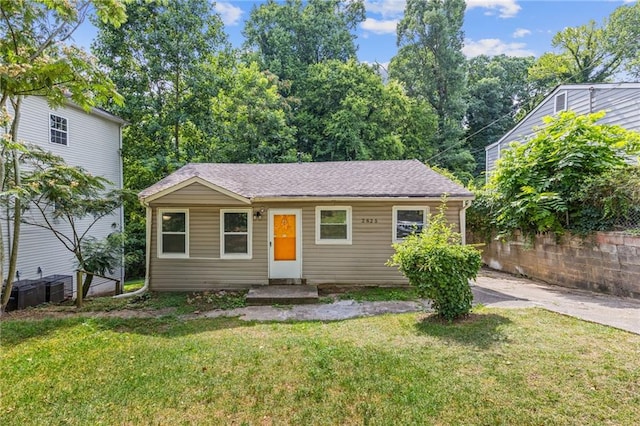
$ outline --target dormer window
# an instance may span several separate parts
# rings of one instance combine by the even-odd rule
[[[67,119],[50,113],[50,142],[56,144],[67,146],[68,144],[68,128]]]
[[[556,95],[554,99],[554,114],[556,114],[562,111],[566,111],[567,109],[567,93],[566,91]]]

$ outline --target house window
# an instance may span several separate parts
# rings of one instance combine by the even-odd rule
[[[50,113],[50,142],[56,144],[68,146],[68,126],[67,119]]]
[[[554,99],[554,114],[558,113],[559,112],[567,110],[567,92],[564,92],[557,94]]]
[[[351,229],[351,207],[347,206],[342,207],[336,206],[328,207],[316,207],[316,244],[351,244],[352,240]]]
[[[252,255],[252,209],[222,209],[220,213],[221,215],[221,249],[220,247],[221,258],[242,259],[251,259]]]
[[[159,257],[189,257],[189,210],[161,209],[158,212],[159,236],[158,253]]]
[[[393,241],[401,241],[408,235],[421,232],[427,220],[428,212],[428,208],[421,206],[393,206]]]

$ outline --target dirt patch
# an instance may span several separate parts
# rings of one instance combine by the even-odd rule
[[[36,309],[29,309],[7,312],[0,317],[0,320],[10,321],[11,320],[36,320],[81,317],[110,318],[119,318],[123,319],[140,318],[158,318],[164,316],[170,315],[176,312],[176,308],[172,307],[159,309],[127,309],[97,312],[85,311],[77,312],[69,310],[60,310],[60,308],[45,309],[40,307]]]

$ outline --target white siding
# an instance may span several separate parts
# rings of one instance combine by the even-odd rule
[[[121,160],[120,155],[120,125],[99,115],[88,113],[74,107],[64,107],[53,111],[42,97],[26,97],[23,103],[18,138],[30,144],[35,144],[63,158],[67,164],[82,167],[92,174],[104,177],[113,182],[115,187],[122,188]],[[18,269],[21,279],[39,279],[38,268],[41,268],[43,276],[55,274],[73,275],[76,267],[73,255],[47,230],[24,224],[21,229]],[[66,118],[68,126],[68,146],[54,144],[49,142],[49,117],[50,113]],[[112,216],[101,219],[92,229],[91,235],[99,239],[104,238],[115,229],[122,230],[122,211],[118,210]],[[2,227],[5,245],[9,240],[5,221]],[[122,271],[116,271],[115,277],[122,277]]]

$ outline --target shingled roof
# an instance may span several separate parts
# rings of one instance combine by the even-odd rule
[[[197,178],[248,199],[264,198],[293,197],[341,198],[350,197],[439,197],[446,193],[449,197],[464,198],[472,198],[474,194],[416,160],[394,160],[390,161],[364,161],[262,164],[190,163],[138,194],[141,199],[145,199]]]

